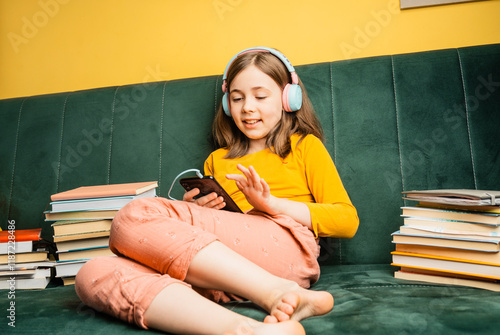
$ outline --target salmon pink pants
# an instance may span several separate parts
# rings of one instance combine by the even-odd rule
[[[113,221],[110,236],[110,248],[117,256],[95,258],[88,261],[77,274],[75,288],[80,299],[89,306],[123,320],[147,328],[144,319],[144,313],[158,293],[173,282],[191,286],[184,281],[191,261],[198,251],[214,241],[219,241],[274,275],[295,281],[300,285],[307,288],[319,278],[319,266],[317,262],[319,247],[311,231],[287,216],[271,216],[258,212],[244,214],[206,208],[183,201],[173,201],[162,198],[146,198],[132,201],[119,211]],[[193,288],[204,296],[217,302],[226,302],[235,297],[226,292]]]

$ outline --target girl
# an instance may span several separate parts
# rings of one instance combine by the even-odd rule
[[[145,328],[149,327],[172,333],[193,334],[303,334],[304,330],[298,321],[308,317],[325,314],[333,308],[333,297],[327,292],[307,290],[319,277],[320,269],[316,259],[319,254],[318,236],[352,237],[358,228],[358,218],[329,155],[322,143],[322,131],[304,88],[287,59],[275,49],[250,48],[233,57],[224,74],[223,101],[214,121],[214,137],[220,148],[212,153],[205,162],[205,174],[214,176],[246,214],[223,211],[225,204],[215,193],[196,199],[198,188],[186,192],[182,201],[172,201],[162,198],[137,199],[122,208],[113,221],[110,238],[110,248],[120,257],[105,257],[92,259],[81,269],[76,278],[76,293],[89,306]],[[251,300],[269,313],[262,323],[226,309],[217,303],[241,298]]]

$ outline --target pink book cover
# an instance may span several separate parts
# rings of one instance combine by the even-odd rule
[[[157,187],[159,183],[155,182],[145,182],[129,183],[105,185],[88,186],[84,186],[63,192],[58,193],[51,196],[52,201],[86,199],[94,198],[111,197],[126,196],[137,195]]]

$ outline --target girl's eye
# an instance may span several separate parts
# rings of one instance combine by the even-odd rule
[[[258,100],[262,100],[267,98],[267,96],[258,96],[256,97]]]
[[[238,102],[242,100],[242,98],[238,97],[234,97],[236,98],[232,98],[233,103],[234,102]]]

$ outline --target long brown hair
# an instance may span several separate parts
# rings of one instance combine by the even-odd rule
[[[299,77],[299,84],[302,90],[302,107],[297,112],[288,112],[282,111],[282,117],[280,122],[269,132],[266,142],[267,147],[282,158],[284,158],[290,153],[291,149],[290,137],[294,134],[302,135],[301,139],[311,133],[323,141],[323,132],[320,124],[311,102],[308,97],[304,86]],[[266,52],[252,52],[242,54],[235,59],[228,70],[227,75],[227,80],[228,92],[232,81],[238,73],[249,66],[253,65],[273,79],[277,84],[283,90],[287,83],[291,83],[291,76],[285,65],[277,57],[270,53]],[[213,123],[213,133],[216,146],[228,149],[228,152],[225,158],[235,158],[244,156],[248,151],[250,141],[238,128],[232,119],[225,114],[220,104]]]

